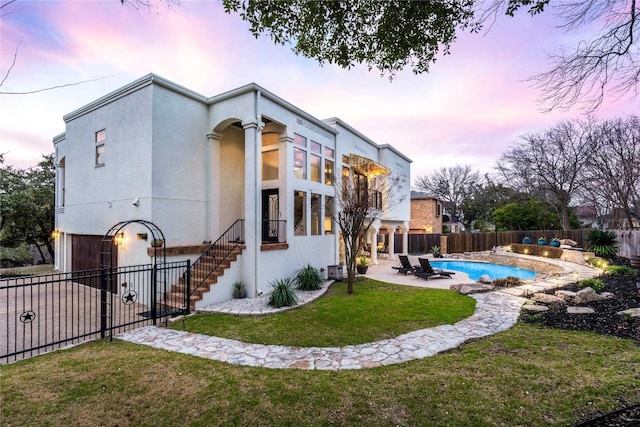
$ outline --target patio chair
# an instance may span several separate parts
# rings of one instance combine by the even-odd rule
[[[426,281],[429,277],[436,276],[445,277],[450,278],[456,272],[440,269],[438,268],[434,269],[427,258],[418,258],[420,265],[421,269],[414,272],[417,277],[424,278]]]
[[[398,271],[396,272],[405,274],[412,273],[418,268],[421,268],[417,266],[412,266],[409,260],[407,255],[399,255],[399,259],[402,265],[398,266],[393,266],[392,268]]]

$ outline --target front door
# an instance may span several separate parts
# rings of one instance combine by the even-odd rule
[[[267,190],[262,190],[262,242],[279,242],[279,189],[269,189]]]

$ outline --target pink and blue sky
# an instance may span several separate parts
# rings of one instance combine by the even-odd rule
[[[499,156],[523,134],[542,131],[561,120],[579,117],[584,113],[578,109],[565,112],[542,113],[537,100],[539,93],[525,79],[544,70],[547,64],[545,53],[564,45],[573,45],[588,34],[566,34],[557,28],[550,12],[533,18],[524,13],[514,18],[500,16],[489,32],[482,34],[461,34],[448,55],[438,59],[429,73],[415,76],[410,70],[400,72],[392,82],[362,65],[347,71],[331,65],[320,66],[315,61],[294,55],[288,46],[275,45],[268,37],[254,38],[238,15],[226,15],[219,1],[198,1],[182,0],[179,6],[158,2],[158,9],[150,12],[124,7],[116,0],[86,1],[19,1],[0,10],[0,76],[7,73],[18,47],[16,62],[0,91],[22,92],[105,77],[89,83],[25,95],[0,95],[0,153],[6,153],[4,162],[22,168],[37,164],[41,155],[53,152],[52,138],[65,130],[64,115],[150,72],[160,75],[206,96],[212,96],[248,83],[254,82],[320,119],[337,116],[380,144],[390,143],[412,159],[412,180],[441,167],[468,164],[482,172],[491,172]],[[639,99],[608,100],[595,115],[602,118],[616,118],[640,112]]]

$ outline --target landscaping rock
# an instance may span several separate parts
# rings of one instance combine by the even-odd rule
[[[544,312],[549,310],[549,307],[541,305],[529,304],[525,304],[522,308],[529,311],[536,312]]]
[[[562,298],[566,301],[569,302],[573,301],[574,298],[576,294],[576,292],[567,290],[559,290],[555,292],[555,296]]]
[[[484,284],[476,283],[474,284],[461,284],[451,285],[449,289],[455,290],[464,295],[475,293],[481,293],[493,291],[495,287],[491,284]]]
[[[487,284],[492,284],[493,282],[491,278],[488,274],[485,274],[479,277],[477,281],[478,283]]]
[[[534,301],[543,303],[548,304],[566,304],[567,302],[566,300],[560,297],[552,295],[541,293],[536,293],[531,299]]]
[[[611,292],[602,292],[600,295],[608,299],[610,299],[615,298],[615,294]]]
[[[640,317],[640,308],[631,308],[629,309],[617,312],[617,314],[622,315],[627,315],[633,318],[638,317]]]
[[[573,240],[569,239],[561,239],[560,241],[561,245],[565,245],[570,247],[574,247],[577,246],[577,242]]]
[[[595,309],[588,307],[580,307],[570,306],[568,307],[567,308],[567,313],[570,314],[591,314],[595,313]]]
[[[586,288],[579,290],[576,294],[573,300],[574,304],[585,304],[596,301],[606,300],[608,298],[605,296],[603,296],[597,293],[594,289],[590,287],[586,287]]]

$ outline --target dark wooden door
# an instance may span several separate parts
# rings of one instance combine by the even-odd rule
[[[98,269],[101,267],[101,251],[103,236],[99,235],[72,235],[72,271],[80,271]],[[112,260],[111,267],[117,268],[117,246],[113,245],[109,248],[110,243],[105,243],[104,251],[112,253],[111,260]],[[89,279],[76,279],[80,282],[91,287],[100,288],[100,281],[93,278]],[[112,292],[116,292],[117,288],[111,283],[107,286]]]

